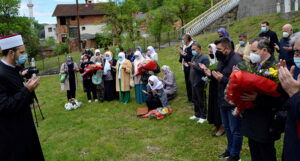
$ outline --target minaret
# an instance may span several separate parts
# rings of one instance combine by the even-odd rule
[[[29,10],[29,16],[32,20],[33,18],[33,6],[34,6],[32,2],[32,0],[28,0],[28,2],[27,6]]]

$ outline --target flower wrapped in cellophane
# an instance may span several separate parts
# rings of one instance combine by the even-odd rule
[[[144,60],[143,62],[138,65],[138,71],[136,75],[140,75],[144,73],[146,71],[153,71],[158,68],[158,67],[157,63],[153,60]]]
[[[278,71],[274,68],[269,68],[267,69],[263,69],[259,70],[254,74],[249,72],[241,71],[235,71],[230,75],[229,82],[225,91],[225,98],[228,102],[236,107],[233,114],[236,115],[240,115],[244,110],[254,108],[255,106],[254,102],[244,101],[240,97],[245,93],[250,93],[254,92],[263,95],[268,95],[274,97],[279,97],[281,94],[277,91],[278,85],[278,79],[277,75]]]

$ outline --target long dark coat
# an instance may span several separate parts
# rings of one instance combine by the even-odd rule
[[[30,92],[24,87],[22,79],[17,68],[13,68],[4,64],[3,62],[0,62],[0,161],[44,161],[44,159],[37,132],[34,123],[30,107],[32,101],[32,97]]]

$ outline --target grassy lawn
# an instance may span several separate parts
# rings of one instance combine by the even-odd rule
[[[134,100],[134,91],[131,92],[132,101],[128,104],[123,104],[116,101],[112,102],[98,103],[87,104],[86,96],[81,86],[77,92],[77,99],[83,102],[82,108],[74,111],[64,111],[64,105],[66,102],[66,93],[61,91],[58,81],[58,76],[42,77],[41,85],[37,92],[43,111],[46,116],[45,120],[40,120],[40,126],[38,130],[44,153],[47,161],[98,161],[109,160],[142,161],[165,160],[188,161],[218,161],[217,156],[225,150],[226,146],[226,141],[225,136],[218,138],[213,138],[211,130],[212,126],[207,124],[201,125],[189,120],[189,116],[193,115],[193,107],[185,103],[187,101],[185,93],[184,77],[178,60],[177,47],[171,47],[159,51],[159,61],[160,65],[169,65],[175,72],[179,89],[177,98],[170,103],[174,110],[174,113],[165,119],[161,121],[137,118],[135,114],[136,108],[146,106],[136,104]],[[230,26],[229,31],[235,41],[239,32],[246,31],[252,39],[260,31],[259,23],[263,20],[268,19],[272,26],[277,25],[274,29],[280,34],[280,30],[282,25],[289,21],[294,25],[299,26],[299,15],[292,20],[283,20],[277,15],[271,15],[257,18],[250,18],[238,21]],[[195,38],[204,48],[216,38],[217,34],[205,34]],[[250,161],[250,154],[246,138],[245,137],[241,155],[242,161]],[[276,142],[277,154],[279,159],[281,157],[282,147],[282,140]],[[206,48],[203,53],[207,53]],[[54,62],[56,58],[52,58]]]

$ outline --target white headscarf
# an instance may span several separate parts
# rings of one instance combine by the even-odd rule
[[[139,57],[135,57],[134,64],[134,70],[136,74],[138,70],[138,65],[144,61],[145,60],[140,51],[135,51],[134,56],[138,56]]]
[[[216,45],[215,44],[211,44],[208,46],[210,46],[213,52],[214,58],[212,59],[210,59],[210,65],[212,65],[216,63],[217,63],[216,53],[217,49]]]
[[[125,53],[124,52],[120,52],[118,55],[119,59],[118,60],[121,65],[123,65],[123,63],[124,63],[126,58],[125,57]],[[121,56],[121,60],[120,58]]]
[[[105,54],[105,60],[104,71],[104,75],[107,75],[107,73],[110,69],[111,71],[111,64],[108,62],[112,60],[112,57],[110,52],[106,52]],[[110,55],[108,57],[106,55]]]
[[[119,58],[118,61],[120,65],[118,69],[118,79],[121,79],[121,71],[124,61],[125,63],[126,58],[125,57],[125,53],[124,52],[120,52],[118,55]]]
[[[158,61],[158,55],[155,50],[152,46],[149,46],[147,49],[150,55],[150,58],[153,60]]]
[[[153,82],[153,86],[151,86],[152,85],[148,82],[149,87],[150,86],[151,90],[155,90],[162,89],[164,87],[163,83],[159,80],[157,76],[152,75],[152,76],[149,77],[149,81],[152,81]]]

